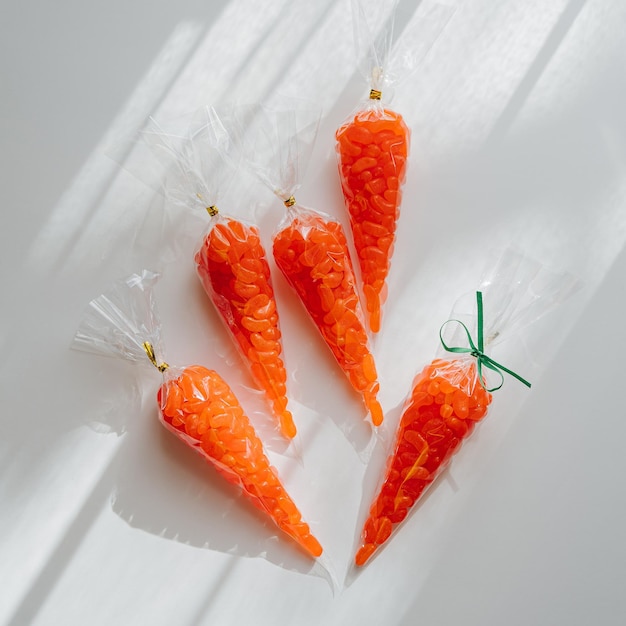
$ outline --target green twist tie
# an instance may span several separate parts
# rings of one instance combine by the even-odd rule
[[[441,327],[439,333],[441,342],[445,350],[452,353],[467,353],[476,358],[478,376],[481,386],[488,392],[492,392],[501,388],[504,382],[504,377],[503,372],[512,376],[529,388],[532,384],[511,370],[498,363],[484,353],[483,320],[483,309],[482,292],[477,291],[477,347],[474,343],[467,327],[464,323],[456,319],[447,320]],[[445,344],[442,334],[444,327],[451,322],[455,322],[461,325],[465,331],[470,347],[451,347]],[[500,384],[492,388],[487,388],[483,373],[483,367],[496,372],[500,377]]]

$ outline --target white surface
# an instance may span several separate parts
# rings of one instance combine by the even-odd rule
[[[224,551],[258,553],[272,531],[238,501],[232,503],[231,528],[203,527],[204,519],[215,520],[214,503],[230,501],[221,484],[158,429],[151,400],[159,379],[119,362],[67,350],[86,303],[128,273],[159,264],[158,238],[138,229],[151,205],[151,194],[102,154],[113,138],[131,131],[149,114],[169,117],[208,102],[275,97],[277,93],[317,97],[325,110],[317,146],[299,201],[344,218],[334,163],[332,132],[363,97],[364,87],[355,71],[348,2],[184,1],[157,11],[150,2],[84,4],[64,2],[3,5],[0,33],[2,160],[1,299],[0,580],[0,622],[8,624],[283,624],[574,625],[625,623],[626,565],[624,475],[625,404],[622,395],[626,253],[626,84],[626,7],[618,0],[464,1],[419,72],[397,88],[394,104],[413,129],[412,154],[382,333],[375,343],[384,406],[392,424],[414,373],[435,354],[437,331],[458,294],[474,287],[492,246],[514,243],[549,264],[579,275],[586,287],[543,324],[543,362],[520,369],[535,383],[530,392],[510,380],[496,397],[488,419],[456,459],[453,468],[383,552],[350,587],[333,598],[324,580],[288,570],[271,559],[234,557]],[[365,468],[333,422],[313,419],[302,427],[303,468],[279,455],[275,459],[341,576],[351,557]],[[216,366],[239,385],[246,383],[215,316],[200,289],[189,258],[183,256],[166,265],[159,296],[169,361]],[[283,282],[275,273],[293,398],[310,412],[359,419],[361,409]],[[280,215],[267,209],[261,216],[267,242]],[[142,408],[132,401],[133,384],[147,395]],[[271,196],[259,187],[259,199],[275,208]],[[404,1],[402,13],[409,20],[415,8]],[[86,425],[108,423],[111,435]]]

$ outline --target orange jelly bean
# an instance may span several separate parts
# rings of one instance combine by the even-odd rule
[[[348,377],[353,387],[362,394],[374,425],[381,425],[383,418],[382,409],[377,399],[378,385],[375,363],[369,349],[367,336],[355,284],[355,279],[343,230],[339,222],[327,221],[320,215],[312,212],[294,212],[288,225],[274,236],[273,250],[276,263],[300,298],[340,366]],[[332,271],[321,271],[320,265],[325,264],[329,258],[332,265]]]
[[[477,421],[483,418],[491,401],[491,394],[485,391],[478,380],[475,362],[462,360],[443,361],[436,360],[426,367],[414,380],[410,398],[404,408],[397,434],[394,450],[387,463],[387,470],[383,484],[372,505],[361,536],[361,544],[355,556],[356,565],[363,566],[383,543],[387,541],[428,487],[445,468],[463,440],[471,434]],[[442,392],[447,390],[451,403],[438,403]],[[470,420],[470,410],[476,411]]]
[[[158,392],[157,397],[164,425],[184,442],[202,455],[228,482],[238,485],[251,503],[270,517],[279,528],[293,539],[313,558],[322,555],[322,548],[304,521],[297,507],[285,489],[265,454],[262,443],[229,386],[216,372],[200,366],[193,366],[185,369],[178,377],[166,379]]]
[[[406,163],[409,148],[410,132],[401,115],[387,109],[373,108],[357,113],[355,117],[337,130],[336,135],[341,184],[350,219],[355,245],[361,270],[368,322],[372,332],[380,331],[381,309],[386,293],[383,286],[389,271],[401,196],[400,188],[405,179]]]
[[[286,383],[287,377],[283,361],[280,356],[282,352],[281,335],[269,267],[257,228],[248,226],[234,219],[221,218],[209,232],[195,258],[199,277],[245,359],[256,383],[264,392],[271,405],[282,434],[287,438],[294,438],[296,429],[291,412],[287,410]]]

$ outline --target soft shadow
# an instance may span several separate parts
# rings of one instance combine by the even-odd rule
[[[371,449],[373,433],[361,395],[355,391],[302,304],[271,259],[270,264],[273,273],[272,278],[278,307],[280,311],[285,363],[289,377],[287,383],[289,397],[318,414],[322,421],[332,421],[349,443],[363,462],[367,462]],[[298,415],[293,414],[297,424]]]
[[[119,453],[119,458],[114,468],[112,510],[132,527],[172,540],[199,548],[204,548],[243,557],[261,557],[287,570],[324,577],[332,587],[331,578],[321,565],[305,553],[292,539],[285,535],[267,518],[240,495],[237,488],[227,483],[200,455],[191,453],[187,447],[164,429],[158,421],[156,410],[148,409],[129,429]],[[296,468],[292,465],[281,472],[282,480]]]

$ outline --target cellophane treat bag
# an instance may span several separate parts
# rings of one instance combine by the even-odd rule
[[[188,126],[175,131],[151,118],[141,137],[165,168],[160,185],[168,203],[204,216],[208,224],[194,255],[196,270],[204,288],[236,346],[257,387],[263,391],[281,434],[289,440],[296,436],[296,426],[288,405],[286,368],[284,362],[279,316],[266,254],[257,226],[222,211],[222,205],[227,204],[234,179],[240,180],[242,172],[238,167],[237,152],[222,126],[217,109],[206,106],[189,117]],[[246,207],[239,207],[239,213],[245,213]]]
[[[81,350],[153,365],[163,377],[156,396],[161,424],[191,449],[202,456],[223,479],[230,483],[255,507],[261,511],[311,559],[317,559],[322,553],[322,547],[312,533],[270,462],[259,437],[231,388],[217,372],[200,365],[173,368],[163,360],[160,324],[152,291],[158,275],[145,270],[116,284],[112,290],[92,301],[74,339],[73,347]]]
[[[349,218],[360,271],[365,311],[369,328],[375,334],[381,328],[381,309],[387,297],[386,279],[390,269],[409,155],[411,132],[402,115],[390,107],[391,92],[397,82],[412,72],[419,59],[424,56],[451,16],[452,9],[441,5],[431,5],[424,14],[418,11],[416,27],[409,28],[394,55],[394,29],[397,2],[376,2],[372,0],[352,0],[355,44],[359,62],[359,70],[369,88],[369,95],[337,130],[335,136],[341,186]]]
[[[576,281],[568,275],[550,273],[544,266],[519,253],[508,250],[476,291],[460,299],[449,318],[439,330],[441,342],[439,354],[416,375],[406,398],[392,448],[388,456],[384,475],[369,509],[357,544],[354,565],[358,568],[366,564],[385,544],[407,518],[417,503],[451,461],[463,443],[475,430],[486,416],[496,393],[507,393],[505,387],[515,384],[531,385],[523,376],[524,372],[516,372],[492,357],[493,348],[502,341],[506,347],[507,339],[528,340],[532,333],[531,323],[563,301],[576,287]]]
[[[330,350],[352,386],[361,396],[374,426],[382,424],[383,412],[377,398],[379,386],[375,362],[370,347],[353,268],[344,231],[341,223],[326,214],[300,205],[295,198],[296,191],[300,188],[317,133],[320,115],[319,108],[304,104],[288,110],[273,110],[260,105],[248,113],[247,121],[238,124],[240,134],[246,133],[245,150],[249,166],[283,203],[286,213],[273,237],[273,253],[276,264],[300,299]]]

